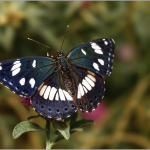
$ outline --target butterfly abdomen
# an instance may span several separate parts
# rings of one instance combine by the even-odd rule
[[[67,78],[64,78],[64,80],[65,86],[69,94],[73,97],[75,93],[75,84],[73,78],[68,74]]]

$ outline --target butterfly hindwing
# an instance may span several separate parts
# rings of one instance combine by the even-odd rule
[[[101,101],[104,95],[104,81],[102,77],[88,70],[86,70],[82,68],[74,67],[76,68],[72,69],[72,75],[75,80],[77,87],[77,105],[78,109],[82,110],[84,112],[90,112],[96,109],[98,105]]]
[[[21,96],[28,97],[30,97],[37,89],[40,85],[47,77],[51,75],[56,67],[55,66],[55,62],[53,59],[46,57],[39,56],[35,56],[33,57],[27,57],[16,59],[8,60],[1,62],[0,63],[0,82],[17,94]]]
[[[74,65],[91,71],[98,74],[104,76],[109,76],[112,70],[112,65],[114,54],[115,45],[113,40],[108,38],[104,38],[106,39],[97,39],[83,44],[73,49],[67,56],[69,62]]]
[[[104,82],[102,77],[88,70],[83,69],[81,68],[75,67],[70,70],[69,75],[67,75],[67,78],[72,78],[69,80],[73,82],[70,84],[74,86],[73,90],[75,90],[74,94],[72,97],[69,92],[70,89],[67,89],[68,84],[69,83],[65,82],[65,77],[60,73],[62,72],[57,70],[56,72],[55,72],[43,82],[35,93],[31,98],[31,102],[32,106],[35,110],[36,111],[42,115],[51,118],[57,119],[62,119],[66,118],[72,114],[78,109],[82,110],[84,112],[90,112],[96,109],[98,105],[101,101],[103,97],[104,93]]]
[[[32,106],[35,110],[36,111],[44,116],[46,116],[49,118],[53,118],[59,120],[59,119],[63,119],[68,117],[75,112],[77,108],[75,107],[73,97],[70,96],[66,88],[65,84],[64,79],[61,73],[56,68],[57,72],[55,72],[49,77],[44,81],[35,93],[31,98],[31,102]]]

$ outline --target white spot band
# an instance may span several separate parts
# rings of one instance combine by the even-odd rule
[[[20,82],[21,86],[25,84],[25,78],[21,78],[23,79],[20,79],[19,84]]]
[[[35,82],[34,78],[31,78],[29,82],[31,84],[31,88],[33,88],[35,84]]]

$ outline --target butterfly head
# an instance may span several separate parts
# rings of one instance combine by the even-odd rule
[[[57,60],[61,59],[64,55],[62,52],[58,51],[57,52]]]

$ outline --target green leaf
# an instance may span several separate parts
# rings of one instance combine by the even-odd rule
[[[35,131],[46,131],[46,130],[40,127],[40,126],[33,122],[25,121],[23,122],[22,122],[16,125],[14,129],[13,128],[13,132],[12,135],[14,139],[18,138],[19,136],[26,132]]]
[[[60,141],[64,139],[64,137],[57,131],[54,133],[58,135],[56,139],[55,139],[53,144],[52,142],[53,145]],[[83,131],[83,129],[81,128],[75,128],[70,130],[70,134],[71,134],[77,131]]]
[[[70,129],[70,133],[73,133],[77,131],[83,131],[83,128],[72,128],[74,129]],[[56,130],[55,130],[54,134],[59,135],[60,135],[60,132]]]
[[[60,141],[64,139],[65,138],[61,135],[58,135],[60,136],[56,136],[58,137],[54,140],[53,145]]]
[[[71,133],[77,131],[83,131],[83,128],[74,128],[70,130]]]
[[[70,126],[72,126],[76,121],[78,116],[78,112],[77,112],[72,115],[72,116],[65,119],[64,122],[70,122]]]
[[[93,120],[89,120],[81,119],[83,120],[76,121],[73,125],[72,127],[71,125],[71,129],[76,128],[80,128],[87,125],[93,124],[95,122]]]
[[[60,141],[64,139],[64,138],[57,130],[55,134],[57,134],[58,135],[56,139],[55,139],[53,144],[52,142],[53,145]],[[72,134],[77,131],[83,131],[83,129],[81,128],[75,128],[70,130],[70,134]]]
[[[52,120],[53,127],[60,132],[63,137],[68,140],[70,136],[70,127],[67,123],[58,121],[57,123],[56,120]]]

